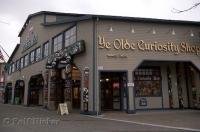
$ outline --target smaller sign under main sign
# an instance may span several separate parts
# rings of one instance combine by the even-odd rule
[[[134,83],[127,83],[127,86],[130,87],[134,87]]]

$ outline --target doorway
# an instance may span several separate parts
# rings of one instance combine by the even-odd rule
[[[39,74],[39,75],[32,76],[29,82],[29,105],[43,105],[43,89],[44,81],[42,75],[43,74]]]
[[[126,98],[126,87],[127,77],[126,72],[101,72],[100,75],[100,80],[101,102],[101,108],[103,111],[112,110],[123,110],[124,102],[124,98]]]
[[[7,103],[11,104],[12,102],[12,83],[7,83],[5,90],[4,99],[4,103],[7,104]]]
[[[15,104],[22,104],[24,101],[24,94],[25,84],[23,80],[17,80],[15,86],[15,93],[14,98]]]
[[[81,96],[79,95],[81,95],[80,91],[81,85],[81,73],[79,69],[77,68],[75,64],[72,64],[72,68],[70,73],[69,73],[71,84],[71,92],[72,90],[71,96],[72,94],[71,98],[72,108],[75,109],[80,109]]]

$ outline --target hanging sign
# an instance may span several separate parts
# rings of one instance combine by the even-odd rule
[[[73,44],[58,52],[57,52],[48,58],[46,65],[46,69],[61,68],[65,67],[62,65],[68,65],[72,60],[72,56],[79,54],[85,51],[85,42],[82,40],[79,41]],[[61,65],[58,64],[63,64]]]

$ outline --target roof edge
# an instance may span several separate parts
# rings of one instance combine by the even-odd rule
[[[23,26],[18,35],[18,37],[22,37],[21,36],[25,28],[27,23],[31,18],[35,16],[44,14],[51,15],[63,15],[78,16],[82,16],[80,15],[87,16],[91,16],[91,18],[99,18],[113,20],[124,20],[133,21],[140,22],[138,21],[147,22],[157,22],[166,23],[183,24],[187,24],[200,25],[200,22],[196,21],[177,20],[164,19],[152,18],[133,17],[125,16],[119,16],[107,15],[103,15],[87,14],[71,13],[56,12],[46,11],[40,11],[29,15],[28,16]]]
[[[7,63],[10,63],[13,57],[19,48],[20,44],[17,44],[11,55],[8,60]]]

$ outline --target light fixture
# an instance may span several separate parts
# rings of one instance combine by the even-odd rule
[[[194,37],[194,34],[192,30],[190,32],[190,36],[193,37]]]
[[[135,30],[133,26],[131,26],[131,33],[135,33]]]
[[[109,78],[106,78],[106,82],[110,81],[109,80]]]
[[[152,29],[152,34],[156,34],[155,28]]]
[[[100,83],[101,82],[104,80],[100,79]]]
[[[113,32],[113,30],[112,26],[110,26],[109,31],[112,32]]]
[[[175,35],[176,34],[174,28],[172,30],[172,35]]]

